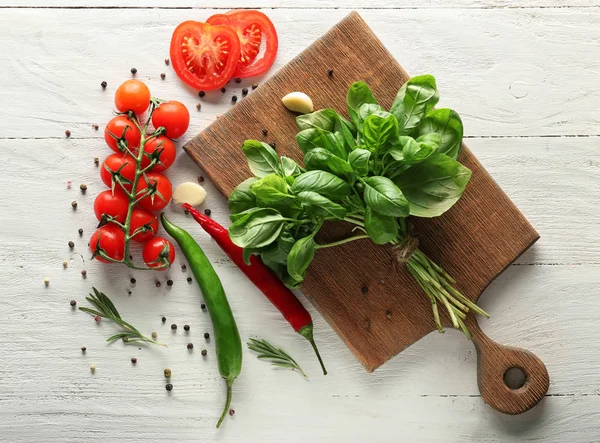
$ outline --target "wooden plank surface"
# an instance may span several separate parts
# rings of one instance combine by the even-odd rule
[[[594,8],[571,8],[576,2],[563,1],[559,8],[449,10],[445,9],[360,11],[395,56],[412,72],[433,72],[439,79],[445,104],[463,110],[469,147],[542,235],[540,241],[487,289],[478,303],[495,316],[483,325],[486,333],[497,341],[536,350],[553,376],[550,391],[540,408],[517,417],[500,416],[481,402],[475,380],[474,346],[455,332],[428,335],[371,375],[366,375],[347,348],[309,304],[331,376],[318,378],[318,366],[307,347],[207,236],[197,237],[221,275],[238,316],[242,336],[259,335],[287,349],[312,376],[308,384],[286,371],[273,371],[246,351],[243,375],[236,393],[234,419],[217,434],[213,427],[222,397],[222,385],[213,364],[204,364],[185,351],[186,337],[165,335],[155,317],[162,314],[179,323],[189,321],[195,330],[210,326],[197,309],[198,291],[175,272],[176,290],[157,289],[140,274],[132,298],[127,297],[128,270],[88,265],[88,281],[81,280],[76,263],[65,272],[61,262],[70,255],[66,242],[72,238],[83,251],[86,241],[77,239],[76,229],[93,227],[92,197],[103,188],[90,158],[105,154],[104,141],[88,126],[106,121],[114,89],[103,94],[97,84],[105,78],[114,88],[135,64],[156,94],[182,100],[193,110],[197,99],[167,71],[167,81],[159,80],[171,28],[189,17],[191,11],[173,9],[187,2],[176,0],[169,10],[0,10],[1,99],[0,144],[6,156],[0,164],[0,182],[6,191],[0,201],[3,224],[0,234],[0,281],[3,310],[0,332],[0,441],[4,443],[85,441],[150,443],[158,441],[281,442],[342,442],[353,441],[590,443],[599,436],[598,397],[600,353],[599,312],[600,207],[596,204],[600,157],[595,129],[600,121],[593,111],[598,95],[598,11]],[[107,323],[97,328],[81,316],[70,317],[69,300],[86,292],[91,284],[111,290],[123,311],[147,332],[155,328],[171,345],[168,351],[143,350],[136,368],[129,367],[130,350],[104,345],[104,336],[113,330]],[[348,12],[343,10],[268,10],[278,26],[284,26],[277,67],[285,63]],[[231,88],[224,97],[204,102],[202,112],[193,115],[193,131],[200,130],[229,108]],[[169,173],[174,183],[196,179],[197,167],[183,154]],[[209,183],[207,204],[219,222],[228,223],[225,201]],[[88,183],[90,195],[84,200],[64,188],[67,179]],[[161,374],[166,365],[172,366],[178,378],[171,396],[167,396]],[[404,23],[425,39],[398,31],[398,23]],[[483,1],[452,1],[463,8],[479,7]],[[130,36],[139,52],[132,53],[122,42]],[[69,203],[78,197],[82,210],[72,214]],[[191,221],[173,214],[188,230],[195,227]],[[463,69],[468,59],[479,61],[470,72]],[[41,280],[49,275],[52,289],[45,291]],[[91,361],[100,367],[95,377],[88,372]],[[95,351],[81,358],[81,343]],[[73,140],[62,138],[66,127],[73,129]],[[548,4],[518,1],[516,7]],[[93,0],[91,6],[106,6],[105,0]],[[514,81],[528,89],[508,89]],[[196,348],[203,340],[192,336]]]

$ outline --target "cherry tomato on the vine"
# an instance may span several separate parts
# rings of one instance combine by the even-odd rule
[[[100,167],[100,175],[103,182],[110,188],[112,187],[112,175],[107,168],[114,172],[118,171],[122,177],[130,182],[130,183],[123,182],[124,188],[129,191],[133,188],[132,184],[135,177],[136,167],[136,162],[131,156],[119,154],[110,154],[104,161]],[[122,190],[119,184],[115,183],[115,189]]]
[[[142,176],[138,182],[136,193],[139,198],[146,189],[155,189],[156,192],[141,199],[138,204],[141,208],[151,211],[159,211],[166,207],[171,200],[172,194],[172,185],[167,177],[160,173],[148,172],[145,180]]]
[[[118,111],[123,112],[133,111],[135,113],[139,115],[144,113],[149,107],[151,96],[150,92],[146,84],[139,80],[134,79],[130,79],[121,84],[116,91],[115,96],[115,105]]]
[[[187,21],[180,24],[175,30],[172,37],[170,48],[170,54],[172,65],[179,78],[190,86],[198,90],[206,90],[217,89],[225,85],[233,75],[240,57],[240,42],[236,33],[230,26],[215,26],[195,21]]]
[[[161,172],[169,168],[175,160],[176,156],[176,147],[172,140],[165,136],[161,135],[147,141],[144,146],[144,156],[142,160],[142,167],[145,168],[151,163],[151,159],[150,154],[158,150],[160,153],[158,160],[161,162],[156,164],[151,170],[155,172]]]
[[[145,242],[154,236],[158,230],[158,218],[153,214],[146,210],[135,208],[132,212],[130,223],[130,230],[129,235],[132,235],[137,229],[142,227],[145,225],[149,226],[150,230],[137,233],[132,239],[139,242]]]
[[[129,204],[129,200],[122,190],[116,188],[114,193],[110,190],[102,191],[96,198],[94,202],[94,210],[96,217],[99,221],[102,219],[102,215],[105,214],[112,217],[117,221],[121,223],[125,222],[127,216]]]
[[[270,19],[262,12],[254,10],[232,10],[224,14],[216,14],[208,18],[206,22],[212,25],[225,25],[229,26],[237,33],[240,43],[241,51],[238,64],[234,73],[233,77],[245,78],[262,74],[270,68],[274,61],[278,50],[278,37],[274,26]],[[260,51],[261,41],[265,41],[265,49],[264,53],[261,57],[257,57]]]
[[[175,256],[175,250],[173,244],[169,241],[161,237],[157,236],[148,241],[144,246],[142,254],[144,262],[147,266],[153,268],[159,267],[166,269],[174,262]]]
[[[174,139],[178,138],[186,132],[189,126],[190,116],[188,109],[181,102],[175,101],[167,101],[160,104],[156,109],[152,115],[152,123],[155,128],[165,127],[167,137]]]
[[[123,229],[114,224],[110,223],[96,230],[91,237],[90,240],[89,246],[92,253],[96,252],[97,247],[101,248],[107,256],[115,260],[122,260],[124,256],[125,241]],[[96,259],[105,263],[109,263],[109,261],[96,254]]]
[[[115,117],[109,121],[105,128],[104,137],[107,144],[111,149],[118,153],[120,152],[116,139],[110,134],[112,134],[118,138],[124,137],[129,147],[132,151],[139,146],[141,137],[140,131],[136,127],[133,122],[123,115]]]

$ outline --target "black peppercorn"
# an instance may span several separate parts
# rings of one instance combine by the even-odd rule
[[[75,246],[73,241],[69,241],[68,244],[69,248],[71,249],[75,248],[73,247]]]
[[[238,77],[239,78],[235,78],[235,82],[237,83],[241,83],[242,79]]]
[[[165,323],[166,321],[166,317],[163,316],[161,320],[162,320],[162,323]]]
[[[194,349],[193,348],[193,344],[192,343],[188,343],[187,345],[187,349],[190,350]]]
[[[203,176],[198,176],[197,179],[198,183],[200,184],[204,183],[205,180]]]
[[[245,96],[248,94],[248,88],[243,88],[242,91],[242,95]]]
[[[169,280],[165,283],[167,283],[167,287],[168,285],[169,287],[173,285],[173,281],[171,280]]]
[[[268,134],[268,130],[266,129],[262,129],[262,134],[265,136],[269,135]]]
[[[208,340],[210,338],[210,334],[207,332],[205,333],[204,334],[204,338]]]
[[[176,324],[172,324],[171,326],[171,330],[175,331],[176,329],[177,331],[177,326]]]
[[[199,91],[198,95],[201,99],[202,98],[205,96],[205,91]]]
[[[71,300],[70,302],[70,306],[75,307],[77,303],[76,300]]]
[[[95,124],[92,124],[92,128],[97,131],[99,129],[99,125]]]
[[[184,273],[187,269],[187,266],[184,264],[181,265],[181,269]]]
[[[328,72],[328,76],[332,77],[334,72],[333,69],[330,69],[326,72]]]
[[[274,142],[269,143],[269,145],[274,149],[276,149],[276,143]]]
[[[190,326],[188,325],[184,325],[184,329],[187,333],[190,329]]]
[[[232,103],[236,103],[237,101],[237,96],[235,95],[233,95],[231,99]]]
[[[98,157],[94,157],[94,163],[97,167],[99,164],[99,159]]]
[[[225,93],[226,92],[226,88],[224,87],[223,87],[220,89],[222,93]]]
[[[166,63],[164,64],[168,66],[170,63],[170,62],[169,58],[165,58],[164,62]]]
[[[169,383],[169,384],[166,385],[166,390],[170,392],[171,390],[172,392],[173,386],[173,385]]]
[[[86,346],[82,346],[81,349],[82,352],[85,353],[87,349]]]
[[[80,228],[78,230],[79,235],[82,236],[84,231],[82,230],[84,229]]]
[[[132,364],[136,364],[137,362],[137,358],[133,357],[132,359],[131,357],[131,362]]]
[[[155,285],[157,288],[161,287],[161,285],[160,281],[156,281]]]
[[[206,351],[205,349],[201,351],[201,355],[204,356],[208,355],[207,354],[207,349]]]
[[[132,284],[136,284],[136,279],[132,277],[130,280],[131,285]]]
[[[206,310],[206,306],[203,302],[201,305],[201,309],[204,310]]]
[[[131,292],[133,291],[129,290],[127,291],[128,295],[131,295],[133,293]]]
[[[81,274],[83,278],[86,278],[87,274],[87,272],[84,268],[84,270],[81,270]]]
[[[192,282],[192,278],[190,277],[188,277],[187,280],[188,283],[191,283]]]
[[[258,83],[254,82],[253,84],[252,82],[252,88],[253,90],[257,88],[258,87]]]
[[[131,71],[131,74],[135,75],[137,73],[137,69],[135,68],[131,68],[130,73]]]
[[[204,210],[205,215],[210,216],[211,214],[211,210],[207,208],[207,209]]]
[[[101,84],[101,86],[104,90],[107,86],[107,82],[106,81],[102,81]]]
[[[161,73],[160,75],[161,79],[163,79],[164,80],[166,76],[166,74],[165,73]]]

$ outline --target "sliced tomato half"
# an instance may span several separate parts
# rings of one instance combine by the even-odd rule
[[[180,79],[193,88],[200,90],[207,90],[216,89],[224,86],[234,74],[240,54],[240,43],[237,34],[230,27],[203,23],[194,21],[187,21],[180,24],[175,30],[172,37],[170,49],[171,64]]]
[[[277,33],[273,24],[269,18],[262,12],[254,10],[232,10],[224,14],[217,14],[210,17],[206,22],[213,25],[224,25],[229,26],[234,29],[237,34],[240,41],[241,48],[241,52],[238,64],[233,76],[243,78],[259,75],[267,71],[272,65],[275,59],[278,48],[278,40]],[[263,39],[265,43],[265,50],[262,56],[258,57]]]

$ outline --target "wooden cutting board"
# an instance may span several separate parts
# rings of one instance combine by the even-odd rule
[[[398,89],[410,77],[393,58],[358,14],[353,12],[190,142],[184,148],[223,194],[229,195],[235,186],[251,175],[240,146],[245,139],[257,139],[276,144],[277,153],[302,161],[302,154],[295,141],[297,130],[295,116],[281,105],[281,97],[292,91],[303,91],[311,97],[316,109],[331,107],[346,114],[346,91],[354,81],[363,80],[371,87],[380,104],[389,109]],[[302,287],[304,293],[347,344],[366,369],[371,372],[401,351],[435,329],[429,300],[404,268],[395,267],[390,247],[374,245],[366,239],[338,247],[319,250]],[[538,234],[468,149],[464,145],[459,160],[474,172],[461,201],[443,216],[435,219],[413,219],[414,231],[419,238],[421,249],[455,277],[462,292],[475,302],[489,284],[512,262],[539,238]],[[484,400],[499,411],[514,414],[524,412],[539,402],[547,391],[549,380],[545,365],[530,352],[497,344],[484,335],[473,316],[468,316],[468,322],[478,354],[478,382]],[[510,389],[505,382],[505,371],[514,367],[523,369],[524,385],[517,389]],[[341,239],[349,233],[346,224],[330,224],[325,231],[322,240]],[[445,324],[450,324],[449,318],[444,317]]]

